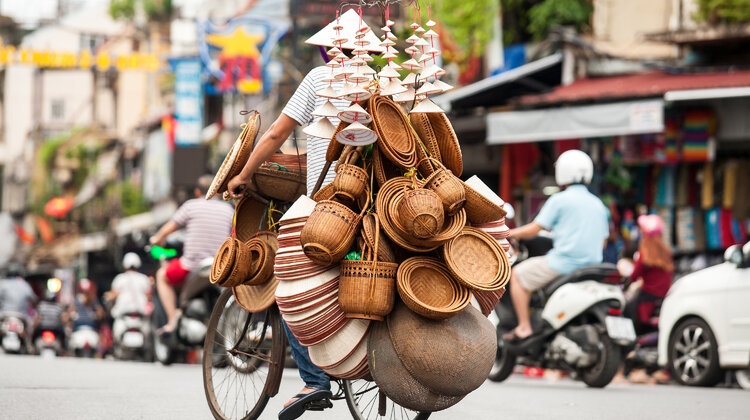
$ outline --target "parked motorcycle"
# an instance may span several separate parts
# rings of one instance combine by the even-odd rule
[[[510,295],[506,294],[495,309],[498,320],[498,348],[496,361],[488,379],[498,382],[504,381],[512,372],[516,364],[534,367],[566,370],[591,387],[603,387],[610,383],[622,363],[624,350],[631,346],[636,337],[632,321],[621,316],[626,301],[619,285],[621,278],[615,265],[605,263],[582,268],[566,275],[561,276],[545,287],[532,293],[530,305],[533,335],[510,343],[499,338],[517,326],[517,320]],[[546,252],[544,245],[535,240],[533,249],[521,249],[516,253],[525,258]]]
[[[152,348],[151,329],[149,320],[143,313],[137,312],[130,312],[116,317],[113,324],[114,354],[117,359],[126,360],[131,360],[139,357],[146,361],[152,361]]]
[[[212,262],[210,258],[203,261],[200,267],[189,274],[186,279],[178,298],[178,307],[182,310],[182,314],[178,320],[175,333],[169,334],[169,338],[161,338],[154,334],[153,347],[155,358],[164,365],[168,365],[181,358],[188,352],[201,349],[203,344],[211,311],[221,292],[221,288],[210,283],[209,278]],[[156,331],[167,323],[167,318],[156,287],[153,296],[154,309],[151,316],[151,330]],[[169,259],[178,257],[179,251],[164,253],[162,248],[157,254],[171,256],[159,258],[163,264],[168,263]],[[179,250],[182,245],[177,241],[168,241],[167,246],[173,250]]]
[[[26,353],[28,348],[27,343],[27,327],[23,314],[11,312],[7,312],[0,315],[0,343],[4,352],[16,354]]]

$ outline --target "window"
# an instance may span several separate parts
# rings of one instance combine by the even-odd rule
[[[54,121],[60,121],[64,120],[65,116],[65,99],[53,99],[51,102],[51,119]]]

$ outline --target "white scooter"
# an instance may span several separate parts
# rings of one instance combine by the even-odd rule
[[[27,329],[23,314],[11,312],[6,312],[0,315],[0,344],[5,353],[25,353],[27,350]]]
[[[624,350],[632,345],[636,337],[632,321],[621,315],[626,301],[619,285],[620,277],[617,268],[612,264],[600,264],[583,268],[558,278],[546,287],[535,292],[532,296],[530,307],[533,312],[531,318],[534,333],[529,337],[508,342],[499,338],[505,333],[511,331],[518,324],[509,294],[505,295],[496,309],[498,319],[498,349],[496,362],[488,379],[495,381],[503,381],[510,375],[516,363],[528,366],[566,370],[591,387],[603,387],[610,383],[622,363]]]
[[[140,356],[147,361],[151,361],[150,328],[150,324],[147,317],[143,314],[139,312],[130,312],[121,315],[115,318],[113,326],[114,354],[116,358],[123,360],[129,360]]]
[[[72,332],[68,341],[69,352],[77,357],[86,357],[90,358],[95,355],[99,344],[99,335],[96,330],[88,326],[79,326]]]

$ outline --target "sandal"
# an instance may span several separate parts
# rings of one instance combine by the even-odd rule
[[[520,337],[516,334],[515,330],[513,330],[507,333],[506,333],[501,336],[501,340],[502,340],[509,343],[514,343],[519,342],[529,337]]]
[[[306,394],[298,394],[292,398],[297,398],[297,400],[290,404],[281,411],[280,411],[278,416],[279,420],[293,420],[302,416],[307,409],[309,404],[330,398],[332,395],[331,391],[325,390],[316,390]]]

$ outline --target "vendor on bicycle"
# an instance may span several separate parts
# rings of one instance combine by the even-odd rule
[[[232,178],[228,184],[228,189],[233,198],[241,198],[245,188],[253,189],[252,178],[256,169],[281,147],[297,126],[313,123],[317,117],[310,115],[316,108],[323,105],[327,99],[314,95],[330,84],[322,80],[330,73],[330,68],[323,66],[318,66],[310,71],[300,84],[280,115],[272,124],[257,143],[240,174]],[[311,362],[307,348],[301,345],[284,322],[286,333],[292,353],[305,387],[295,396],[286,403],[283,410],[278,414],[281,420],[290,420],[300,417],[308,406],[317,409],[330,407],[330,377],[320,368]],[[307,136],[307,192],[311,194],[326,162],[325,156],[330,139]],[[331,23],[310,39],[325,39],[329,42],[310,43],[324,47],[334,47],[331,41],[335,34]],[[330,99],[338,109],[345,109],[350,102],[340,99]],[[325,177],[325,183],[331,182],[335,174],[333,170],[329,170]],[[333,88],[339,90],[344,87],[344,81],[333,82]],[[338,118],[329,118],[334,125],[338,124]],[[345,43],[343,52],[350,55]],[[324,60],[328,60],[324,53]]]

